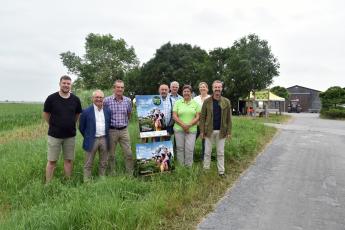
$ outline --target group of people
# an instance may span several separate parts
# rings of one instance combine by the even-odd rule
[[[174,122],[173,129],[176,145],[176,153],[177,161],[186,166],[192,166],[193,162],[194,150],[196,139],[199,135],[202,140],[202,148],[201,153],[204,169],[209,169],[213,142],[216,144],[217,156],[217,166],[219,175],[224,177],[225,173],[224,162],[224,152],[225,140],[231,138],[231,130],[232,126],[231,115],[231,105],[229,100],[222,96],[222,92],[223,86],[221,81],[217,80],[212,83],[213,95],[208,95],[208,86],[206,82],[201,82],[199,85],[199,89],[200,95],[196,97],[192,98],[192,88],[189,84],[182,87],[182,97],[174,102],[172,110],[173,118]]]
[[[44,104],[43,116],[49,125],[48,134],[48,148],[46,172],[46,183],[52,179],[61,150],[64,158],[64,171],[66,177],[70,177],[72,173],[75,148],[76,124],[79,119],[79,129],[83,137],[83,149],[85,150],[84,181],[90,181],[93,162],[96,154],[99,153],[99,176],[104,177],[107,172],[110,176],[115,174],[115,155],[117,144],[120,144],[124,155],[127,174],[133,174],[134,166],[128,127],[132,111],[132,103],[130,98],[124,96],[124,81],[116,80],[113,86],[113,95],[105,98],[102,90],[97,90],[92,93],[92,105],[83,110],[79,98],[71,93],[72,81],[69,76],[63,75],[59,81],[60,90],[48,96]],[[177,160],[181,165],[192,166],[195,142],[199,135],[202,139],[202,147],[203,165],[205,169],[210,169],[210,160],[213,141],[217,144],[217,164],[219,176],[224,176],[224,146],[226,138],[231,138],[231,110],[230,101],[226,98],[221,96],[222,90],[222,82],[214,81],[212,85],[213,94],[208,96],[208,86],[204,81],[199,84],[200,95],[192,99],[192,88],[189,84],[182,87],[182,96],[178,95],[179,83],[175,81],[169,85],[164,84],[160,85],[158,90],[163,105],[164,121],[169,136],[160,137],[164,140],[170,140],[174,135],[174,143],[176,151]]]

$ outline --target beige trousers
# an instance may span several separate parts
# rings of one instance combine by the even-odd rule
[[[126,169],[127,173],[133,174],[133,159],[130,141],[130,137],[128,127],[122,130],[110,129],[110,148],[108,164],[109,163],[110,174],[114,174],[115,162],[115,155],[117,144],[119,143],[121,147],[124,154]]]
[[[225,138],[220,139],[219,136],[219,130],[214,130],[210,137],[206,137],[205,140],[205,148],[204,165],[204,169],[209,169],[210,167],[211,156],[212,148],[212,144],[214,143],[216,144],[217,158],[217,163],[218,173],[220,174],[224,174],[225,170],[224,165],[224,152]]]
[[[99,176],[104,176],[106,170],[108,158],[108,153],[106,139],[103,135],[103,137],[96,137],[95,140],[92,150],[90,152],[86,152],[85,155],[84,174],[84,178],[90,178],[94,159],[97,152],[98,150],[99,154]]]

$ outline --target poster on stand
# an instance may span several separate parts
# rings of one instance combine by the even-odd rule
[[[136,104],[138,120],[139,126],[140,138],[157,137],[162,136],[166,136],[168,135],[165,122],[162,102],[160,96],[156,95],[136,95],[135,100],[136,98]]]
[[[171,171],[174,167],[174,157],[172,141],[163,141],[161,142],[154,142],[148,143],[136,144],[136,163],[137,171],[138,175],[146,175],[155,173]]]

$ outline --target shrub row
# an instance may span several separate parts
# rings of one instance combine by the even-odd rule
[[[337,119],[345,119],[345,109],[341,108],[332,108],[330,109],[322,109],[320,113],[322,114],[320,115],[326,118]]]

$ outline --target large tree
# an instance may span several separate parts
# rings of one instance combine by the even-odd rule
[[[328,88],[325,92],[321,92],[319,96],[320,96],[321,101],[323,109],[336,108],[340,105],[345,104],[345,89],[342,88],[338,86],[335,86]]]
[[[139,90],[138,88],[136,93],[143,94],[157,93],[158,86],[163,83],[169,84],[172,81],[177,81],[181,84],[191,84],[196,92],[198,84],[201,80],[210,83],[212,80],[211,68],[210,64],[209,57],[206,51],[196,46],[192,46],[189,44],[171,44],[170,42],[161,46],[156,52],[153,58],[142,66],[140,80],[141,84]]]
[[[273,81],[273,77],[278,76],[279,74],[279,64],[277,58],[272,53],[267,41],[265,40],[261,40],[256,34],[250,34],[234,42],[230,49],[217,49],[209,53],[213,61],[212,55],[216,57],[215,59],[219,65],[213,73],[216,78],[220,78],[225,84],[224,91],[224,95],[231,99],[234,103],[239,98],[248,96],[250,91],[258,91],[267,88]]]
[[[280,97],[287,99],[289,98],[289,94],[288,90],[284,87],[278,86],[274,86],[276,87],[272,87],[270,90],[271,92]]]
[[[123,79],[126,73],[137,66],[139,63],[133,47],[128,47],[124,39],[116,39],[111,35],[102,35],[90,33],[86,38],[85,47],[85,54],[82,58],[70,51],[65,52],[60,54],[62,62],[67,68],[69,72],[77,75],[76,86],[80,88],[90,89],[94,88],[107,89],[111,88],[113,82],[117,79]]]

